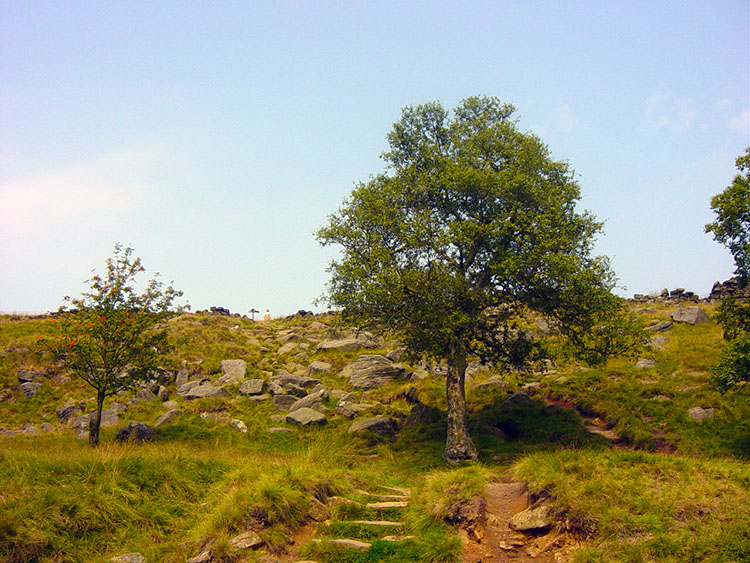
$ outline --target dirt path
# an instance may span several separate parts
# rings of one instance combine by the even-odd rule
[[[567,549],[561,549],[560,545],[566,543],[566,538],[555,530],[539,536],[522,534],[511,529],[508,523],[513,516],[529,507],[529,499],[522,482],[505,482],[488,484],[485,489],[487,520],[483,536],[479,542],[473,540],[466,533],[462,533],[463,552],[462,563],[492,563],[515,562],[560,563],[567,561]]]

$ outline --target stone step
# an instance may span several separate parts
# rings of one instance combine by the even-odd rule
[[[416,539],[416,536],[410,535],[394,535],[392,536],[386,536],[380,539],[383,541],[394,542],[402,541],[410,539]]]
[[[364,542],[359,540],[349,539],[312,539],[313,543],[326,543],[335,545],[339,545],[346,548],[359,550],[364,551],[368,550],[372,543]]]
[[[391,501],[387,502],[380,502],[370,503],[366,504],[366,508],[371,509],[399,509],[407,507],[408,503],[407,501]]]
[[[356,490],[355,493],[358,494],[376,498],[382,501],[408,501],[409,497],[405,495],[383,495],[369,492],[361,490]]]
[[[384,521],[378,521],[360,520],[355,521],[340,521],[341,524],[367,525],[378,527],[399,527],[404,525],[404,522]]]
[[[400,495],[407,496],[411,496],[411,491],[408,489],[404,488],[387,486],[383,485],[379,485],[378,487],[389,491],[394,492]]]

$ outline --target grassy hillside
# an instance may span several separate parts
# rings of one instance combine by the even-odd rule
[[[329,363],[330,372],[315,375],[328,390],[355,391],[341,370],[360,355],[395,351],[397,344],[381,342],[379,348],[348,351],[315,349],[319,342],[349,335],[332,316],[259,322],[241,318],[194,313],[171,319],[169,330],[174,349],[164,363],[163,381],[170,399],[133,402],[131,393],[107,401],[120,404],[119,424],[102,430],[102,447],[95,450],[59,421],[55,410],[69,400],[89,411],[94,404],[92,391],[58,366],[43,361],[32,352],[36,337],[50,333],[54,318],[0,317],[0,467],[0,561],[107,561],[114,556],[137,551],[148,561],[183,562],[209,549],[214,561],[255,561],[264,556],[284,561],[461,561],[459,530],[467,521],[455,515],[484,491],[485,483],[516,478],[525,481],[535,503],[548,503],[555,518],[554,530],[568,538],[558,557],[575,561],[745,561],[750,559],[750,405],[742,395],[721,396],[707,386],[709,366],[718,359],[722,344],[720,328],[713,322],[691,326],[677,323],[641,358],[655,360],[655,367],[636,369],[634,359],[616,359],[595,370],[564,360],[542,374],[513,374],[475,370],[466,386],[472,433],[482,456],[480,466],[450,470],[440,460],[445,436],[443,378],[429,366],[409,366],[417,376],[368,391],[357,391],[356,401],[373,405],[358,418],[385,415],[398,423],[395,436],[347,433],[353,421],[336,413],[336,395],[323,400],[328,423],[319,427],[299,428],[289,424],[269,400],[254,400],[228,385],[228,396],[188,400],[176,394],[176,374],[216,382],[224,359],[246,360],[248,378],[268,379],[279,370],[303,375],[313,361]],[[160,427],[152,443],[115,443],[115,432],[132,420],[152,424],[171,407],[183,411],[175,420]],[[365,508],[374,495],[388,496],[387,486],[410,491],[405,508]],[[18,370],[36,371],[41,388],[29,399],[19,387]],[[361,522],[368,517],[390,522],[399,541],[383,541],[384,534]],[[673,306],[655,305],[642,313],[646,325],[668,319]],[[239,550],[231,542],[241,532],[256,532],[260,548]],[[359,551],[326,540],[345,536],[372,544]],[[713,408],[714,418],[697,423],[687,412],[694,407]],[[511,393],[523,387],[531,399],[507,401]],[[244,434],[228,423],[240,419],[248,429]],[[408,418],[418,402],[421,419]]]

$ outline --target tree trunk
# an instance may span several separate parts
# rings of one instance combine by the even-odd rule
[[[104,398],[104,394],[97,393],[97,408],[95,414],[90,420],[89,425],[89,442],[92,447],[97,447],[99,444],[99,433],[101,422]]]
[[[477,461],[478,453],[468,431],[466,412],[465,391],[464,387],[467,362],[465,353],[453,351],[448,361],[448,373],[446,383],[447,424],[448,422],[446,446],[442,457],[450,464],[456,464],[466,461]]]

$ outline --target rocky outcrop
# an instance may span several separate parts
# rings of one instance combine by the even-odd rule
[[[709,295],[709,299],[716,300],[730,298],[750,298],[750,284],[743,282],[739,277],[734,277],[722,283],[716,280]]]
[[[686,323],[692,325],[709,322],[709,319],[705,312],[698,306],[694,306],[692,307],[680,307],[671,314],[671,317],[674,322]]]
[[[182,411],[176,408],[168,411],[159,417],[154,425],[155,429],[171,422],[179,416],[182,415]]]
[[[224,387],[217,387],[210,383],[204,383],[204,384],[193,387],[184,394],[185,399],[190,400],[215,397],[223,397],[228,395],[228,393]]]
[[[301,408],[289,414],[285,417],[286,423],[304,427],[312,425],[324,425],[327,421],[325,416],[317,411],[310,408]]]
[[[245,379],[247,371],[247,364],[244,360],[238,359],[234,359],[230,360],[222,360],[221,367],[223,375],[216,380],[221,385],[226,385],[237,384],[241,382]]]
[[[388,417],[382,416],[369,418],[357,420],[353,423],[348,430],[349,434],[367,433],[369,432],[378,434],[384,436],[390,436],[396,433],[397,428],[394,420]]]
[[[35,398],[42,386],[42,383],[30,381],[19,384],[20,389],[26,398]]]
[[[383,355],[362,355],[353,363],[348,365],[342,370],[341,375],[348,377],[352,386],[357,389],[370,389],[381,387],[398,379],[406,379],[412,374],[400,364],[394,363]]]
[[[130,442],[140,443],[148,441],[151,441],[156,434],[156,430],[144,423],[132,421],[128,425],[127,427],[121,429],[116,435],[115,439],[119,442],[132,441]]]
[[[247,379],[240,385],[239,390],[240,394],[245,395],[260,395],[263,393],[264,385],[264,381],[261,379]]]

